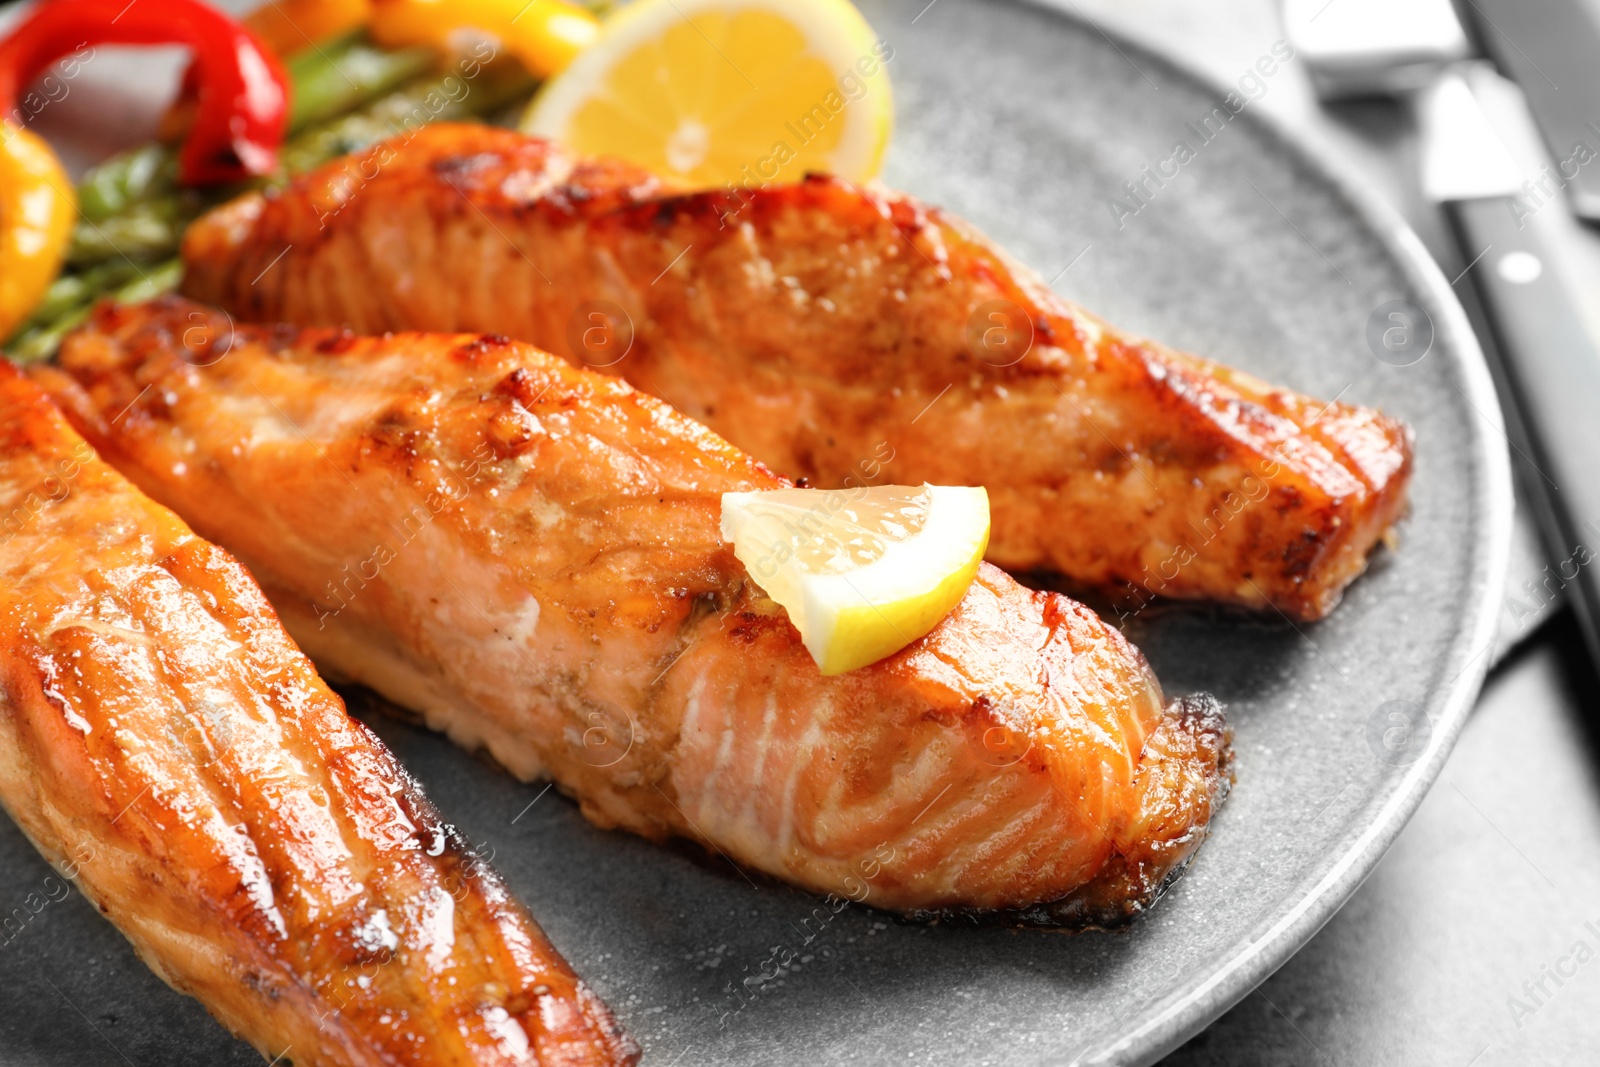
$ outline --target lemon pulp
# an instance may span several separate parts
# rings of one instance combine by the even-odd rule
[[[988,497],[982,488],[923,486],[863,487],[830,491],[790,489],[723,495],[721,532],[757,584],[786,611],[823,674],[834,675],[873,663],[903,648],[934,628],[961,600],[975,576],[989,537]]]
[[[522,130],[562,140],[582,152],[624,158],[686,184],[698,186],[747,185],[797,180],[809,171],[829,172],[856,181],[876,175],[892,124],[892,104],[885,64],[893,53],[847,0],[636,0],[604,23],[598,40],[539,94],[523,119]]]

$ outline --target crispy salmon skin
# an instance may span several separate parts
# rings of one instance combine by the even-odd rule
[[[1064,300],[962,221],[908,197],[818,176],[796,185],[697,193],[676,192],[629,164],[580,157],[550,142],[480,126],[438,125],[332,164],[269,196],[252,195],[207,215],[187,232],[185,292],[250,319],[379,330],[487,330],[530,341],[568,359],[629,378],[776,469],[825,488],[857,483],[890,445],[895,482],[986,486],[994,519],[989,559],[1011,570],[1057,570],[1078,585],[1133,594],[1219,601],[1311,620],[1327,615],[1404,508],[1413,459],[1410,431],[1398,421],[1358,405],[1320,402],[1118,331]]]
[[[1058,594],[1030,592],[987,564],[959,607],[928,635],[882,662],[836,677],[822,677],[780,608],[765,597],[717,534],[721,493],[789,484],[703,427],[619,379],[577,369],[533,347],[493,336],[404,334],[368,339],[339,331],[235,326],[223,314],[172,301],[141,307],[102,308],[42,376],[99,448],[143,488],[236,552],[262,581],[298,641],[326,670],[368,684],[470,747],[483,746],[521,778],[552,777],[597,824],[699,841],[746,865],[800,885],[905,912],[1002,911],[1065,924],[1115,922],[1142,911],[1198,846],[1227,785],[1228,736],[1214,700],[1165,701],[1142,656],[1089,610]]]
[[[200,1000],[217,1019],[270,1059],[312,1067],[595,1067],[635,1063],[637,1051],[489,868],[463,844],[377,738],[346,711],[283,631],[266,599],[241,566],[103,463],[33,384],[0,360],[0,801],[44,855],[77,883],[164,981]]]

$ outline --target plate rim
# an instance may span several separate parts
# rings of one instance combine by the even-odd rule
[[[1466,576],[1471,618],[1435,665],[1454,674],[1439,693],[1428,696],[1432,730],[1425,752],[1379,794],[1377,815],[1346,833],[1286,896],[1293,904],[1261,921],[1215,968],[1186,980],[1141,1008],[1121,1036],[1089,1046],[1068,1061],[1072,1065],[1124,1064],[1148,1067],[1196,1035],[1248,995],[1300,950],[1339,911],[1382,860],[1438,778],[1472,710],[1487,674],[1511,555],[1514,497],[1509,450],[1495,447],[1492,430],[1504,437],[1504,418],[1485,353],[1458,298],[1434,258],[1412,228],[1364,176],[1319,143],[1297,132],[1285,117],[1258,107],[1237,115],[1287,159],[1301,166],[1349,209],[1425,303],[1435,323],[1436,350],[1451,354],[1465,398],[1489,423],[1472,422],[1473,472],[1469,485],[1481,503],[1472,515],[1483,530],[1471,573]],[[1165,74],[1220,99],[1231,91],[1218,77],[1117,25],[1106,25],[1084,14],[1072,0],[983,0],[1038,11],[1101,36],[1113,47],[1162,68]]]
[[[1467,401],[1481,412],[1489,426],[1474,420],[1471,490],[1483,502],[1471,515],[1483,528],[1473,570],[1466,578],[1473,616],[1437,664],[1455,676],[1426,701],[1435,718],[1425,754],[1387,784],[1375,816],[1343,835],[1319,863],[1282,898],[1294,903],[1259,922],[1212,967],[1185,978],[1129,1016],[1120,1036],[1100,1040],[1062,1062],[1077,1065],[1125,1064],[1139,1067],[1154,1063],[1196,1035],[1248,995],[1300,950],[1345,904],[1383,858],[1439,776],[1471,712],[1488,671],[1510,558],[1514,501],[1509,450],[1495,447],[1492,430],[1504,434],[1504,420],[1485,354],[1452,287],[1413,229],[1368,181],[1326,147],[1296,131],[1285,117],[1254,106],[1236,116],[1342,202],[1372,237],[1433,315],[1438,349],[1454,360]],[[1229,91],[1224,81],[1156,44],[1086,15],[1073,0],[981,0],[1036,11],[1102,37],[1114,47],[1219,100]],[[15,8],[0,13],[0,30],[20,16]]]

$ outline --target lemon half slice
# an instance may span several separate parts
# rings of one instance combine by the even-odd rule
[[[886,65],[894,53],[847,0],[634,0],[604,22],[598,39],[535,97],[521,124],[522,131],[560,140],[583,153],[619,157],[693,187],[742,186],[797,180],[809,171],[828,172],[856,182],[876,175],[891,131],[893,111]]]
[[[926,634],[958,604],[973,580],[988,543],[990,520],[987,494],[983,488],[923,486],[862,487],[830,491],[791,489],[723,494],[720,533],[761,588],[785,609],[823,675],[836,675],[881,660]]]

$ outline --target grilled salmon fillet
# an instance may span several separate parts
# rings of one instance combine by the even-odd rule
[[[253,320],[350,327],[365,333],[404,329],[491,331],[530,341],[574,362],[601,368],[665,399],[774,468],[825,488],[857,483],[888,454],[894,482],[986,486],[993,513],[990,561],[1013,570],[1051,570],[1140,606],[1152,596],[1210,599],[1312,620],[1329,612],[1403,508],[1413,461],[1409,429],[1378,412],[1338,402],[1324,404],[1211,362],[1123,334],[1064,300],[962,221],[908,197],[822,177],[754,190],[681,193],[626,163],[584,158],[549,142],[483,126],[436,126],[333,164],[272,195],[252,195],[216,210],[188,230],[185,292]]]
[[[365,339],[339,330],[233,326],[223,314],[173,301],[99,310],[43,378],[111,463],[249,564],[299,642],[326,671],[367,684],[469,747],[483,747],[520,778],[552,777],[597,825],[697,840],[736,862],[809,888],[909,913],[955,910],[1022,912],[1032,921],[1070,925],[1115,922],[1142,911],[1198,847],[1227,783],[1227,728],[1208,697],[1165,702],[1141,654],[1091,612],[1059,594],[1031,592],[987,564],[961,604],[931,633],[879,664],[823,678],[781,609],[765,597],[718,535],[721,493],[790,484],[658,399],[523,344],[492,336],[407,334]]]
[[[347,713],[282,629],[266,599],[242,567],[102,462],[37,388],[0,360],[0,801],[37,847],[127,936],[149,967],[269,1058],[309,1067],[615,1065],[635,1062],[638,1052],[495,875],[442,819],[378,739]]]

